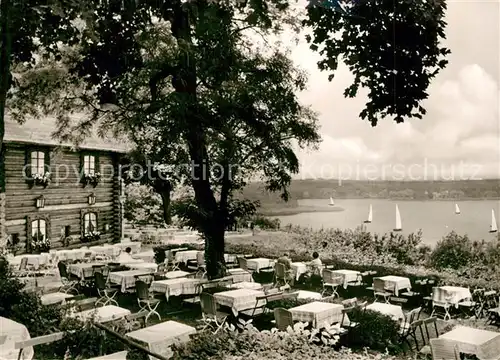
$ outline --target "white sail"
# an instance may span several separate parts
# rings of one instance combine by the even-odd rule
[[[370,204],[369,212],[367,222],[370,222],[371,223],[373,219],[373,216],[372,205]]]
[[[497,232],[498,230],[497,224],[496,221],[495,213],[493,209],[492,210],[491,215],[491,219],[490,232]]]
[[[333,206],[335,205],[334,201],[332,197],[330,197],[330,204],[328,205]]]
[[[400,230],[402,229],[402,225],[400,212],[397,203],[396,206],[396,225],[394,229],[396,231]]]
[[[460,209],[458,205],[459,204],[455,204],[455,214],[460,214]]]

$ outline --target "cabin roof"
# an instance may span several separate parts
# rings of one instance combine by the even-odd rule
[[[9,143],[35,144],[53,146],[66,146],[79,149],[97,150],[120,153],[126,153],[132,149],[131,142],[117,139],[111,136],[101,137],[96,134],[87,138],[77,146],[73,143],[67,142],[62,142],[53,136],[56,129],[56,119],[53,117],[45,117],[41,119],[29,118],[22,124],[19,123],[6,114],[5,119],[5,131],[4,142]]]

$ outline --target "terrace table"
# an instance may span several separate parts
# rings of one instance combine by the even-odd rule
[[[161,323],[138,330],[126,334],[126,336],[138,342],[143,344],[152,352],[168,357],[172,356],[171,346],[175,343],[184,343],[190,341],[190,335],[196,333],[196,328],[174,321],[166,321]],[[157,360],[151,356],[150,356],[150,360]]]
[[[375,302],[366,307],[367,310],[370,310],[375,311],[388,316],[392,318],[393,320],[397,321],[404,320],[405,316],[401,307],[401,306],[390,304]]]
[[[383,280],[385,284],[385,289],[392,292],[397,296],[399,295],[399,291],[402,290],[406,289],[407,290],[411,290],[411,283],[409,279],[409,278],[397,276],[393,276],[389,275],[389,276],[380,277],[379,279]]]
[[[42,295],[41,297],[41,301],[42,305],[51,305],[60,303],[64,303],[66,299],[74,297],[74,295],[58,292],[54,292],[56,293],[51,293]]]
[[[332,273],[339,276],[342,276],[343,280],[343,286],[346,290],[349,284],[349,283],[358,285],[359,283],[360,285],[360,278],[361,274],[359,271],[349,270],[332,270]]]
[[[214,294],[214,298],[219,305],[228,307],[232,310],[234,315],[237,316],[240,311],[248,310],[260,305],[265,306],[265,300],[263,300],[262,304],[256,304],[256,298],[265,295],[263,291],[256,290],[250,289],[237,289],[235,290],[224,291]]]
[[[48,264],[49,262],[49,258],[48,254],[23,254],[25,255],[20,255],[12,257],[10,257],[7,259],[10,265],[19,267],[23,258],[27,258],[28,259],[27,264],[33,266],[34,269],[37,270],[42,266]]]
[[[154,252],[151,248],[151,250],[149,250],[137,253],[132,255],[132,258],[144,261],[145,262],[154,262]]]
[[[441,286],[433,289],[432,301],[439,304],[446,303],[453,305],[458,308],[458,304],[462,301],[472,299],[472,294],[468,288],[452,286]]]
[[[175,261],[178,263],[185,263],[185,264],[190,260],[197,260],[197,254],[201,251],[195,250],[187,250],[183,251],[179,251],[175,253]]]
[[[245,282],[247,281],[243,282],[235,283],[229,286],[230,288],[241,289],[245,289],[262,290],[263,287],[262,284],[255,282]]]
[[[305,263],[301,262],[294,262],[291,264],[291,268],[294,274],[297,281],[298,281],[301,275],[306,273],[307,271],[307,266]]]
[[[82,280],[83,280],[87,278],[91,278],[93,275],[93,266],[104,266],[107,264],[103,262],[92,262],[90,263],[83,263],[69,264],[67,268],[68,273],[69,273],[76,276]]]
[[[132,315],[130,310],[113,305],[105,305],[107,306],[97,307],[97,308],[75,313],[70,315],[71,317],[81,319],[79,320],[85,321],[93,319],[97,322],[102,323],[112,321],[123,318],[128,315]]]
[[[208,281],[209,280],[204,279],[194,278],[173,278],[175,279],[160,280],[151,282],[150,291],[160,293],[164,293],[168,302],[170,296],[192,295],[196,295],[200,293],[202,289],[200,285]]]
[[[55,258],[56,256],[57,261],[72,260],[80,260],[84,258],[85,257],[85,253],[90,252],[94,252],[90,249],[84,248],[77,248],[79,249],[61,250],[57,250],[56,253]]]
[[[341,322],[343,315],[342,313],[343,305],[316,301],[289,309],[292,315],[294,321],[298,321],[312,323],[312,327],[319,328],[327,326],[332,324]],[[347,314],[344,320],[344,324],[348,323]]]
[[[0,316],[0,336],[6,336],[5,342],[0,346],[0,357],[10,360],[14,359],[18,359],[19,349],[14,348],[15,343],[31,339],[30,335],[27,329],[24,325],[9,319]],[[30,360],[34,357],[34,352],[33,347],[28,347],[23,349],[21,359],[26,360]]]
[[[89,359],[87,360],[126,360],[127,355],[128,351],[120,351],[122,352],[118,352],[111,354],[102,356]]]
[[[234,268],[236,269],[228,269],[228,275],[232,278],[234,283],[245,282],[252,282],[254,281],[251,273],[243,269],[239,268]]]
[[[92,251],[97,255],[107,256],[110,257],[114,257],[118,256],[120,252],[120,248],[112,245],[102,245],[98,246],[93,246],[88,249]]]
[[[119,251],[125,251],[129,246],[131,249],[131,254],[137,254],[140,252],[141,246],[141,242],[122,242],[114,244],[113,245],[113,246],[119,249],[121,250]]]
[[[158,267],[159,266],[155,263],[150,263],[138,261],[139,262],[124,263],[124,265],[132,269],[141,270],[147,270],[153,272],[153,273],[157,271]]]
[[[187,277],[192,274],[190,272],[180,271],[182,270],[178,270],[174,271],[167,272],[163,275],[167,278],[165,279],[171,279]]]
[[[275,261],[271,259],[265,258],[255,258],[253,259],[248,259],[247,262],[247,267],[250,271],[251,270],[258,272],[261,269],[270,267],[274,266]]]
[[[149,270],[145,269],[139,270],[130,270],[126,271],[110,272],[108,278],[109,282],[116,284],[121,285],[121,292],[126,292],[128,288],[131,288],[135,286],[136,278],[138,276],[144,276],[151,275],[154,271]]]
[[[303,290],[296,291],[298,292],[297,299],[313,299],[318,300],[322,299],[322,295],[320,293],[316,292],[307,291]]]
[[[457,346],[460,353],[473,354],[477,356],[481,360],[496,360],[500,359],[500,333],[484,330],[461,326],[459,326],[451,331],[440,336],[439,339],[446,339],[451,349]]]

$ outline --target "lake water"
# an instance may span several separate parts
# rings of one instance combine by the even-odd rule
[[[328,200],[299,200],[299,205],[317,207],[318,211],[285,216],[278,216],[282,225],[290,224],[319,229],[323,227],[330,228],[353,229],[360,225],[367,219],[370,203],[373,208],[373,220],[371,224],[364,224],[368,231],[381,234],[391,232],[395,225],[395,205],[398,205],[402,220],[403,234],[417,232],[420,228],[423,233],[423,242],[432,246],[446,234],[453,230],[459,234],[466,234],[473,240],[494,240],[498,235],[489,233],[491,218],[491,210],[494,209],[499,226],[500,200],[463,201],[457,202],[460,208],[461,214],[455,215],[455,201],[397,201],[378,199],[341,199],[335,200],[335,206],[345,209],[344,211],[334,212],[322,212],[321,209],[329,209]]]

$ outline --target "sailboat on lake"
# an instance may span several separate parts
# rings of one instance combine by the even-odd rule
[[[367,220],[364,221],[364,223],[371,223],[373,219],[373,216],[372,205],[370,204],[369,212]]]
[[[402,226],[401,217],[398,205],[396,203],[396,225],[393,231],[402,231]]]
[[[335,203],[332,197],[330,197],[330,202],[329,206],[335,206]]]
[[[494,210],[492,208],[491,214],[491,218],[490,233],[494,233],[498,231],[498,229],[495,214]]]
[[[460,210],[459,206],[457,205],[459,204],[455,204],[455,214],[457,214],[457,215],[461,213]]]

